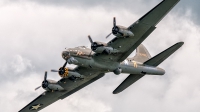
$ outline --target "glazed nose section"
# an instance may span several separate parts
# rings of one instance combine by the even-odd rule
[[[67,60],[68,59],[70,58],[70,52],[68,51],[63,51],[62,54],[63,59]]]

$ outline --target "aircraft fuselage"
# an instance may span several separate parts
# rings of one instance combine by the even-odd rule
[[[133,74],[150,75],[164,75],[165,73],[166,72],[162,69],[158,67],[156,67],[145,65],[142,63],[132,60],[128,58],[122,62],[121,63],[119,62],[105,61],[101,59],[102,60],[95,59],[94,60],[93,55],[96,55],[92,52],[90,51],[92,50],[83,46],[82,47],[70,48],[65,51],[63,51],[62,55],[63,59],[68,60],[70,60],[69,64],[74,64],[80,66],[86,67],[88,68],[97,69],[105,73],[109,72],[113,72],[117,75],[121,73]]]

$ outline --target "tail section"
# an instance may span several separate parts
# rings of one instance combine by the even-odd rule
[[[184,42],[180,42],[178,43],[177,43],[165,50],[157,55],[150,59],[145,62],[144,63],[144,64],[152,66],[157,66],[161,63],[166,59],[177,50],[184,44]]]
[[[144,62],[144,64],[153,66],[157,66],[161,63],[172,54],[177,50],[185,43],[181,42],[180,42],[170,47],[164,51],[157,55],[152,58],[151,57],[150,55],[146,49],[143,45],[141,45],[136,49],[136,51],[137,49],[136,54],[133,59],[140,62]],[[140,79],[145,75],[137,74],[131,74],[113,91],[113,94],[117,94],[121,92],[127,88]]]
[[[136,54],[133,58],[133,60],[140,62],[142,62],[142,63],[150,59],[151,57],[151,56],[148,51],[145,47],[145,46],[141,44],[141,45],[138,46],[136,50]]]
[[[137,81],[145,75],[137,74],[131,74],[113,91],[113,94],[117,94],[121,92]],[[151,57],[151,56],[148,51],[145,47],[145,46],[141,44],[141,45],[138,46],[136,50],[136,55],[132,58],[130,58],[136,61],[141,62],[142,62],[142,63],[150,59]]]

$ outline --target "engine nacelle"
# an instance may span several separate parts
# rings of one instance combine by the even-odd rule
[[[114,27],[113,27],[112,31],[113,35],[117,36],[118,37],[133,37],[134,35],[132,32],[125,27],[121,26],[116,26]]]
[[[113,47],[108,47],[107,44],[100,42],[94,42],[91,47],[92,51],[96,52],[97,53],[104,53],[108,54],[117,53],[118,51],[118,50],[111,48]]]
[[[63,78],[71,78],[71,77],[75,78],[79,78],[83,79],[84,77],[85,76],[81,75],[77,72],[73,71],[69,71],[69,70],[70,69],[66,68],[65,67],[64,72],[63,74],[59,73],[59,76]],[[60,69],[61,69],[61,68],[60,67]]]
[[[108,54],[117,53],[119,51],[117,50],[116,50],[111,47],[101,46],[103,47],[99,47],[95,50],[94,51],[94,52],[99,53],[104,53]]]
[[[42,86],[42,88],[48,91],[62,91],[65,89],[59,85],[56,81],[50,80],[45,80],[47,81],[43,81]]]
[[[70,64],[77,64],[79,62],[77,60],[72,57],[71,57],[66,61]]]

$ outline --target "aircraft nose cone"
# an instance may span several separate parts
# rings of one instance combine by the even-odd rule
[[[70,52],[68,51],[63,51],[62,54],[63,59],[65,59],[65,60],[69,59],[70,55]]]

